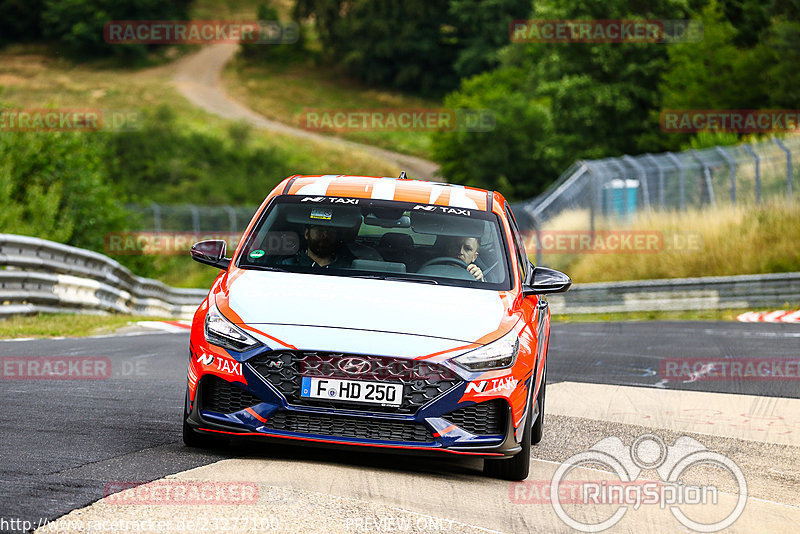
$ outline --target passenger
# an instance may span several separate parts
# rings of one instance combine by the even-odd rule
[[[350,268],[354,256],[347,249],[341,245],[337,228],[329,226],[313,225],[306,225],[304,235],[307,245],[306,250],[301,250],[294,256],[281,260],[281,265],[293,265],[310,267],[335,268]]]

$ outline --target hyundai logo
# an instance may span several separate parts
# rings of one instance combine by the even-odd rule
[[[341,358],[337,363],[337,367],[342,371],[348,374],[362,374],[371,371],[371,364],[367,359],[356,357]]]

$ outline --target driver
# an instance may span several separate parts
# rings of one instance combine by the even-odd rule
[[[298,252],[295,256],[288,257],[280,263],[284,265],[294,265],[310,267],[337,268],[349,268],[353,258],[351,253],[346,248],[341,246],[341,242],[336,228],[331,226],[313,225],[307,225],[304,230],[304,236],[307,244],[307,248]]]
[[[482,271],[474,262],[477,258],[479,254],[480,243],[478,238],[472,237],[464,237],[455,239],[454,246],[454,253],[455,257],[466,263],[468,272],[478,281],[486,281]]]

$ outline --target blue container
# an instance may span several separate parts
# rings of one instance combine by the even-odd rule
[[[602,195],[603,211],[604,215],[608,215],[626,218],[628,218],[635,214],[637,207],[637,198],[639,186],[639,181],[630,179],[615,179],[603,185]]]

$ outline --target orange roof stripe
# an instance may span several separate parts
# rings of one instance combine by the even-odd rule
[[[334,175],[326,176],[299,176],[292,182],[287,194],[347,197],[354,198],[370,198],[476,209],[486,211],[488,206],[488,194],[485,190],[451,184],[418,180],[404,180],[392,178]]]

